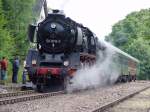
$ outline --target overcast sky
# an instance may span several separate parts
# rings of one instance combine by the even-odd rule
[[[102,39],[111,32],[112,25],[113,25],[120,20],[125,18],[126,15],[134,11],[138,11],[141,9],[143,9],[150,8],[150,0],[47,0],[48,4],[48,7],[55,9],[63,9],[66,15],[66,16],[70,17],[79,23],[81,23],[85,26],[89,27],[101,40],[102,37]]]

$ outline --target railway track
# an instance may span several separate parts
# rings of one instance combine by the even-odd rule
[[[12,92],[4,93],[0,93],[0,98],[10,97],[15,96],[19,96],[23,95],[32,94],[36,92],[33,90],[27,90],[29,91],[24,91]]]
[[[141,92],[142,92],[150,88],[150,86],[148,87],[146,87],[140,90],[136,91],[135,92],[120,98],[114,101],[108,103],[99,107],[98,108],[93,110],[92,112],[103,112],[108,109],[115,106],[124,101],[140,93]]]
[[[14,104],[15,103],[27,101],[38,99],[42,98],[46,98],[47,97],[59,95],[64,93],[64,91],[53,92],[47,93],[35,93],[37,92],[30,90],[32,91],[28,91],[16,92],[12,93],[0,94],[0,105]]]
[[[26,101],[25,99],[23,102],[19,103],[20,101],[15,102],[17,103],[5,105],[4,106],[5,103],[0,106],[0,110],[3,112],[10,112],[14,111],[19,112],[27,112],[25,111],[32,112],[47,112],[51,111],[58,112],[119,112],[117,111],[108,111],[113,108],[112,107],[116,109],[116,107],[124,102],[128,101],[138,95],[139,92],[144,90],[150,87],[150,82],[143,82],[139,81],[141,82],[134,82],[123,84],[121,84],[113,86],[95,89],[93,90],[89,90],[81,92],[68,94],[64,94],[60,93],[62,95],[54,95],[54,97],[46,98],[43,97],[45,96],[42,96],[36,99],[40,99],[38,100],[34,100],[31,97],[31,101],[24,102]],[[124,100],[119,100],[125,97],[126,96],[130,97],[129,98],[128,100],[122,99]],[[132,96],[131,94],[138,94],[136,95],[133,97]],[[121,112],[129,112],[127,111],[118,111]],[[29,96],[33,96],[35,94],[33,94]],[[137,111],[140,112],[144,112],[142,111]],[[40,93],[36,94],[39,95],[39,94]],[[130,94],[131,96],[128,95]],[[112,103],[115,102],[114,104]]]
[[[136,95],[131,98],[129,98],[129,99],[122,102],[117,105],[115,105],[115,106],[104,111],[105,112],[150,112],[150,88],[146,90],[141,92],[140,93]]]

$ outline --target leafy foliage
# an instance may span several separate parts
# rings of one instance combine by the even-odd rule
[[[29,42],[27,40],[27,27],[28,25],[32,20],[36,16],[32,16],[33,8],[34,5],[36,0],[0,0],[0,60],[2,56],[4,56],[9,60],[9,64],[8,71],[9,77],[8,75],[9,80],[11,79],[11,75],[9,74],[12,74],[11,69],[11,65],[10,60],[16,55],[17,55],[22,58],[24,58],[27,50],[29,46]]]
[[[31,14],[32,10],[32,7],[35,0],[2,0],[3,4],[3,10],[5,17],[5,18],[7,21],[6,25],[5,25],[10,34],[13,39],[13,41],[12,45],[13,43],[12,47],[13,45],[12,55],[25,55],[26,51],[26,50],[28,47],[28,43],[26,39],[27,35],[27,26],[30,21],[32,18],[32,12]]]
[[[5,26],[7,23],[7,21],[4,16],[4,11],[2,9],[2,0],[0,0],[0,57],[5,56],[5,55],[10,56],[10,52],[7,51],[8,49],[11,50],[11,46],[8,44],[13,43],[13,38],[12,40],[11,36]]]
[[[140,74],[139,78],[141,79],[145,79],[149,78],[150,79],[150,42],[150,9],[146,9],[138,12],[133,12],[130,14],[126,16],[126,18],[120,21],[113,26],[112,31],[105,39],[121,49],[135,57],[140,60]]]

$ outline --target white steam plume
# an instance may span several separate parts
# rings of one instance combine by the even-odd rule
[[[108,47],[109,45],[108,43],[107,48],[104,52],[102,51],[100,51],[98,52],[99,58],[96,63],[96,64],[90,67],[88,66],[77,71],[74,76],[73,79],[71,79],[72,84],[67,86],[67,89],[69,92],[73,90],[80,89],[84,89],[92,87],[97,88],[95,87],[103,86],[109,84],[113,84],[117,79],[119,75],[119,71],[117,66],[114,62],[114,56],[116,56],[116,54],[114,50],[110,47]]]
[[[64,8],[68,3],[70,0],[47,0],[48,6],[53,9],[57,9],[64,10]]]
[[[69,1],[70,0],[64,0],[61,5],[60,8],[62,10],[64,10],[65,5],[66,6]]]

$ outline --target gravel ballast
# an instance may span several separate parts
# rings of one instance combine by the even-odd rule
[[[141,89],[150,85],[150,82],[142,81],[134,82],[122,84],[114,85],[115,86],[100,87],[102,88],[88,90],[76,93],[66,94],[55,96],[47,98],[30,101],[24,102],[22,102],[15,104],[0,106],[0,112],[90,112],[95,109],[107,103],[119,98],[127,95]]]

